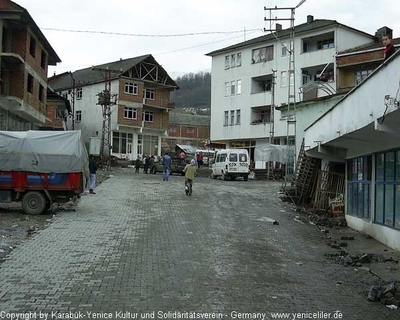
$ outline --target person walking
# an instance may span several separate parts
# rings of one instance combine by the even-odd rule
[[[162,159],[163,171],[163,180],[168,182],[170,173],[171,168],[172,160],[168,153],[166,152]]]
[[[192,161],[187,160],[187,163],[184,169],[185,175],[185,189],[186,195],[191,196],[192,194],[193,181],[195,176],[196,170],[196,164],[194,159],[190,160]]]
[[[94,191],[94,190],[96,186],[96,179],[97,165],[95,160],[93,156],[91,154],[89,161],[89,173],[90,171],[89,178],[90,183],[89,186],[89,190],[90,194],[96,194]]]

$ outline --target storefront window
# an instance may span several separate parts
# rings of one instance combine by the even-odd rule
[[[381,224],[400,229],[400,150],[384,152],[376,154],[376,183],[375,188],[376,192],[375,199],[375,222]]]
[[[347,214],[366,219],[370,219],[370,193],[371,175],[372,169],[371,164],[372,156],[366,156],[349,160],[347,163]]]

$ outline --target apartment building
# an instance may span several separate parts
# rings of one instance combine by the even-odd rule
[[[60,59],[26,9],[12,1],[0,0],[0,40],[2,44],[0,51],[0,68],[1,72],[0,91],[0,130],[15,131],[23,131],[33,129],[37,129],[46,122],[47,78],[48,65],[55,65]]]
[[[374,41],[374,36],[332,20],[320,20],[308,15],[306,23],[295,26],[295,35],[293,44],[295,63],[295,72],[289,74],[288,45],[291,30],[283,29],[278,25],[275,33],[253,39],[208,53],[212,58],[211,134],[211,140],[226,143],[228,147],[247,148],[253,158],[255,146],[269,143],[271,128],[272,88],[275,82],[275,106],[280,106],[288,103],[288,86],[294,86],[297,101],[321,97],[329,94],[336,93],[337,78],[336,53]],[[282,117],[280,110],[275,110],[273,127],[274,144],[295,144],[295,126],[289,126],[286,117]],[[256,163],[256,168],[265,168],[265,162]],[[317,84],[323,84],[326,90],[317,90]],[[273,69],[277,77],[273,80]]]
[[[111,107],[112,154],[119,157],[133,160],[144,155],[161,155],[161,148],[162,138],[167,137],[169,127],[169,111],[174,108],[174,103],[170,101],[170,93],[179,87],[158,63],[151,54],[137,57],[116,61],[55,76],[49,79],[49,83],[55,91],[71,102],[74,118],[73,126],[75,130],[81,130],[84,141],[88,145],[91,137],[101,137],[103,118],[102,107],[98,103],[98,94],[104,90],[106,81],[104,73],[96,70],[112,70],[111,83],[111,94],[117,94],[117,104]]]

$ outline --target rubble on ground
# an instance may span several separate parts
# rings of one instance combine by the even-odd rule
[[[383,283],[376,285],[371,286],[368,291],[367,295],[367,299],[372,302],[380,302],[385,305],[392,309],[397,310],[400,306],[400,292],[399,288],[400,282],[398,281],[388,281],[390,282]]]
[[[340,246],[335,247],[336,243],[337,242],[333,242],[328,244],[328,245],[337,249],[341,249],[341,251],[330,253],[325,254],[326,257],[337,262],[346,266],[353,266],[360,267],[366,264],[375,263],[373,262],[380,263],[388,263],[392,264],[397,267],[400,262],[392,257],[387,257],[383,255],[378,255],[370,253],[356,254],[351,255]]]

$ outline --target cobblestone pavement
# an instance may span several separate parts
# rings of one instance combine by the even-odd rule
[[[213,312],[225,319],[273,319],[273,312],[319,312],[313,319],[396,319],[400,319],[400,311],[390,310],[379,303],[371,303],[366,300],[365,292],[374,278],[369,272],[344,267],[327,260],[323,254],[335,251],[326,245],[327,239],[315,226],[294,221],[295,212],[289,210],[276,196],[280,183],[261,181],[226,181],[197,178],[194,183],[193,196],[186,196],[184,192],[184,177],[172,176],[169,182],[162,181],[161,175],[134,174],[132,169],[128,168],[119,171],[96,189],[97,194],[83,197],[76,212],[65,212],[56,216],[53,223],[14,250],[9,259],[0,265],[0,318],[30,311],[31,318],[47,315],[49,319],[92,319],[96,318],[127,319],[142,319],[146,317],[156,319],[177,318],[177,312],[199,312],[185,315],[199,319],[207,313]],[[279,225],[275,225],[267,218],[279,220]]]

